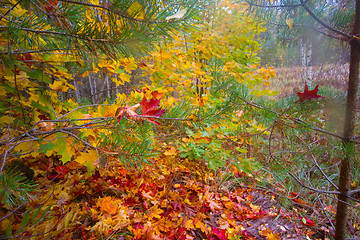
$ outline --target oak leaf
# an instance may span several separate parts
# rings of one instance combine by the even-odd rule
[[[323,98],[323,96],[318,95],[318,90],[319,84],[312,90],[308,90],[308,86],[307,83],[305,83],[304,92],[298,92],[297,95],[298,95],[300,99],[296,102],[301,102],[305,100],[309,100],[314,99]]]

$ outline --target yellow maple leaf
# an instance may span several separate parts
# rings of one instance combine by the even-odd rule
[[[166,156],[172,156],[177,154],[176,148],[172,146],[171,145],[170,149],[165,151],[164,154]]]
[[[62,91],[60,92],[65,92],[70,88],[63,83],[65,82],[59,81],[55,81],[51,84],[49,84],[49,87],[53,90],[58,92]]]
[[[267,229],[259,232],[260,234],[261,235],[267,238],[265,239],[267,240],[281,240],[281,239],[278,233],[274,234],[272,232],[268,227]]]
[[[97,205],[100,209],[102,213],[107,213],[111,215],[113,215],[117,212],[118,208],[117,202],[111,197],[109,196],[107,196],[103,198],[99,198],[97,202]]]
[[[80,156],[76,157],[75,161],[81,164],[85,164],[84,163],[89,161],[94,163],[97,158],[97,154],[96,150],[88,150],[87,154],[86,152],[84,153],[85,152],[80,153]]]
[[[194,224],[193,226],[193,221],[190,219],[186,221],[185,220],[184,227],[189,230],[195,228]]]

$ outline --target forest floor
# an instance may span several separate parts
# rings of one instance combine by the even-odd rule
[[[47,220],[26,232],[25,236],[35,235],[45,232],[48,240],[52,235],[54,239],[215,239],[324,239],[333,233],[329,223],[321,217],[321,212],[294,193],[287,199],[293,203],[290,209],[282,206],[285,190],[281,186],[267,189],[258,185],[259,173],[248,174],[238,171],[233,165],[224,171],[213,172],[208,169],[205,163],[182,159],[172,147],[166,147],[161,156],[151,160],[151,164],[144,165],[142,169],[127,169],[114,159],[107,162],[106,166],[97,171],[91,177],[87,176],[86,170],[82,171],[76,163],[70,163],[63,167],[59,167],[56,159],[38,158],[30,163],[35,172],[36,182],[40,183],[39,189],[46,189],[37,196],[43,201],[32,201],[32,206],[35,210],[39,205],[52,206]],[[14,218],[14,229],[21,229],[21,221]]]

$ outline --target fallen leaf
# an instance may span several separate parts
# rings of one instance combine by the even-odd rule
[[[272,232],[268,227],[267,229],[259,232],[260,235],[266,237],[266,240],[281,240],[281,239],[278,233],[274,234]]]

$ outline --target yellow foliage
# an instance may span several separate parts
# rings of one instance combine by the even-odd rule
[[[113,215],[117,212],[118,208],[117,202],[112,199],[112,197],[108,196],[107,197],[101,198],[98,199],[97,203],[97,207],[99,207],[102,214],[108,214]]]
[[[11,76],[7,75],[5,77],[6,80],[8,80],[11,87],[16,88],[19,90],[22,90],[29,86],[30,86],[30,82],[28,78],[29,78],[26,72],[22,71],[20,71],[18,75],[17,73],[16,76],[12,75]]]
[[[49,87],[53,90],[57,92],[68,92],[66,91],[70,88],[62,81],[55,81],[51,84],[49,84]]]
[[[129,15],[134,18],[140,19],[144,19],[145,17],[145,13],[142,5],[137,1],[133,2],[131,6],[127,9]]]

